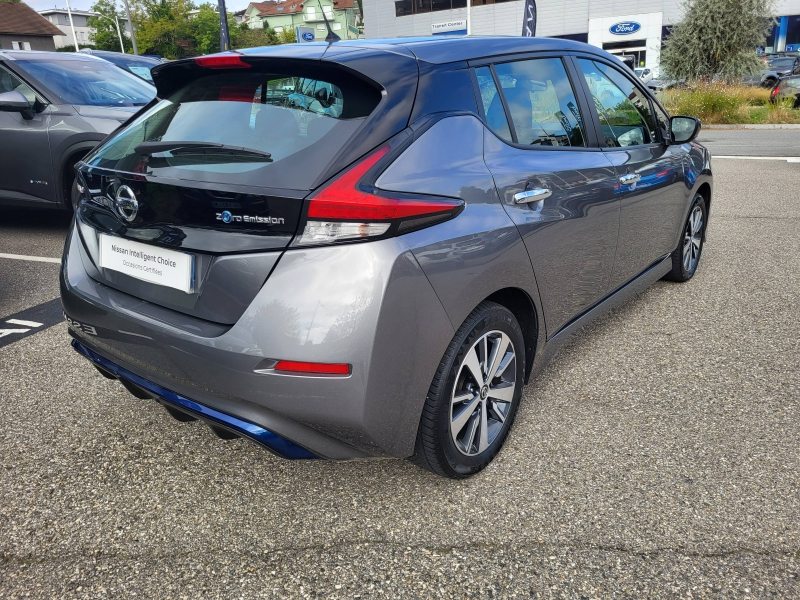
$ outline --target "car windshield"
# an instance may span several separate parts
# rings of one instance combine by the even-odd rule
[[[153,80],[150,69],[161,63],[154,61],[139,59],[129,55],[120,53],[111,53],[109,54],[98,55],[103,59],[108,61],[122,68],[127,70],[153,84]]]
[[[769,67],[773,70],[788,70],[792,69],[794,63],[794,59],[788,58],[781,58],[777,59],[774,59],[769,62]]]
[[[65,102],[74,105],[120,107],[143,106],[155,97],[156,92],[155,88],[134,75],[118,68],[115,65],[99,60],[20,60],[15,63],[37,79]]]

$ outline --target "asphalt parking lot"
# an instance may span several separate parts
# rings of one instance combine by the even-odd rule
[[[487,470],[467,481],[444,480],[397,459],[346,463],[283,461],[242,440],[221,441],[200,423],[178,423],[152,401],[137,400],[70,350],[64,323],[24,335],[0,348],[0,598],[394,597],[562,597],[566,598],[649,597],[800,598],[800,207],[797,203],[800,163],[723,159],[715,161],[715,190],[708,240],[697,275],[687,285],[661,282],[585,329],[560,353],[543,375],[528,386],[508,443]],[[57,264],[0,258],[0,320],[58,297]],[[0,253],[57,257],[70,219],[31,211],[0,211]]]

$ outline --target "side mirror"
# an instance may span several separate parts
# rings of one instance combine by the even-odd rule
[[[12,91],[0,94],[0,111],[5,112],[19,112],[24,119],[29,120],[33,118],[34,114],[26,97],[21,93],[17,91]]]
[[[670,119],[670,125],[673,143],[687,143],[693,141],[699,133],[701,128],[701,121],[695,117],[675,116]]]

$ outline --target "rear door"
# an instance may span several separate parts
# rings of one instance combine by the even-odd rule
[[[616,167],[621,201],[619,240],[611,280],[611,288],[615,289],[635,277],[674,249],[686,205],[683,162],[689,146],[668,145],[662,138],[649,96],[628,75],[602,60],[579,57],[575,61],[586,83],[585,89],[591,102],[591,117],[597,127],[604,153]]]
[[[606,156],[596,145],[593,131],[586,127],[586,106],[582,95],[576,95],[573,83],[576,74],[562,57],[543,56],[478,67],[475,71],[486,122],[494,133],[486,131],[484,153],[487,165],[494,177],[501,201],[522,235],[533,266],[544,310],[548,336],[552,336],[571,320],[589,308],[607,293],[617,240],[620,204],[615,194],[615,170]]]

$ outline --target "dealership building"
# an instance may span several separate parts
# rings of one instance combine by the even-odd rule
[[[683,15],[680,3],[675,0],[537,0],[537,36],[565,38],[589,43],[615,54],[634,55],[636,65],[657,70],[662,42],[672,25],[680,21]],[[365,38],[379,38],[467,33],[467,0],[363,0]],[[520,36],[523,24],[524,0],[472,0],[470,34],[475,35]],[[767,42],[766,51],[800,50],[800,0],[778,0],[776,9],[779,20]]]

